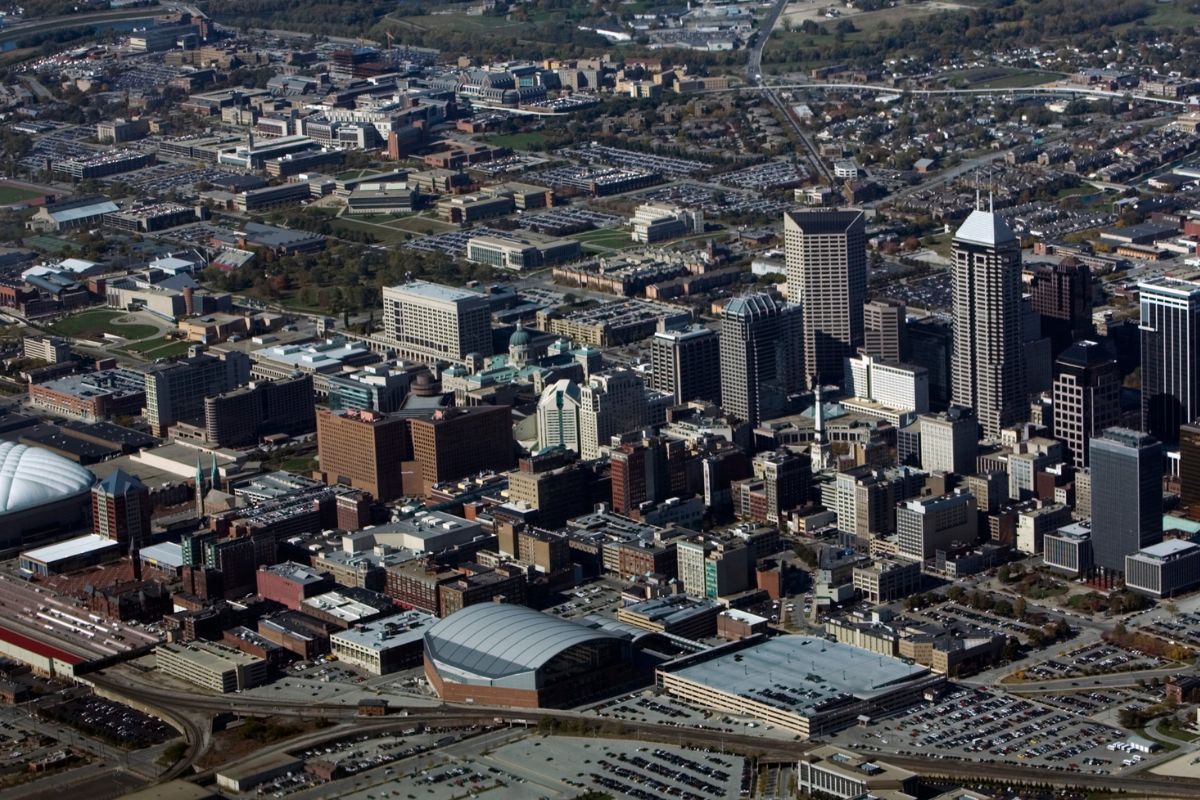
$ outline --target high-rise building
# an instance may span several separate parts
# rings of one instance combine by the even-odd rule
[[[346,410],[338,412],[322,410],[317,413],[317,439],[320,470],[327,484],[340,483],[369,492],[376,500],[386,502],[405,495],[403,462],[411,460],[411,444],[405,418],[363,410]]]
[[[1200,518],[1200,424],[1191,423],[1181,427],[1179,444],[1180,462],[1179,466],[1180,488],[1180,505],[1192,519]]]
[[[613,436],[633,431],[646,424],[648,411],[646,387],[641,378],[631,370],[617,370],[590,376],[587,383],[580,387],[580,455],[586,459],[600,458],[601,447],[609,445]]]
[[[928,414],[920,417],[920,461],[922,469],[931,472],[949,472],[961,475],[968,475],[975,472],[978,451],[979,425],[973,410],[952,406],[948,411],[936,414]]]
[[[221,447],[242,447],[256,444],[263,436],[275,434],[299,435],[312,432],[315,428],[315,400],[312,375],[303,374],[272,381],[263,381],[204,399],[204,424],[206,442]]]
[[[1057,264],[1041,263],[1034,268],[1030,285],[1032,308],[1040,318],[1042,334],[1050,338],[1052,355],[1055,359],[1074,342],[1092,336],[1091,307],[1092,287],[1091,272],[1088,266],[1069,256]]]
[[[721,399],[720,358],[720,343],[717,331],[699,326],[694,326],[684,331],[662,331],[655,333],[651,340],[651,388],[673,395],[676,405],[693,400],[705,400],[720,404]]]
[[[905,467],[886,470],[879,470],[863,465],[835,475],[833,510],[837,513],[838,529],[852,534],[863,544],[875,536],[895,532],[895,512],[897,503],[917,495],[924,485],[925,473]]]
[[[547,385],[541,395],[537,408],[538,443],[541,448],[560,447],[582,454],[580,388],[578,384],[568,379],[560,379],[554,383]]]
[[[1162,442],[1172,443],[1177,442],[1179,427],[1200,417],[1200,282],[1165,277],[1139,283],[1141,347],[1142,429]]]
[[[1053,435],[1067,445],[1074,464],[1078,469],[1089,465],[1089,441],[1105,429],[1117,425],[1120,417],[1119,397],[1122,379],[1117,362],[1108,354],[1103,346],[1090,340],[1081,340],[1065,349],[1056,362],[1056,371],[1053,388]]]
[[[1163,451],[1160,443],[1148,435],[1123,428],[1110,428],[1091,441],[1090,450],[1092,489],[1092,539],[1095,565],[1109,572],[1122,573],[1125,567],[1125,557],[1162,540],[1162,497]]]
[[[155,436],[165,436],[170,426],[179,421],[198,423],[204,419],[204,398],[232,390],[247,383],[250,377],[250,359],[244,352],[230,351],[218,354],[194,351],[188,358],[160,365],[152,365],[146,368],[146,406],[142,414]]]
[[[781,450],[761,453],[752,460],[753,476],[762,479],[766,504],[765,514],[761,516],[766,523],[780,525],[782,514],[804,504],[808,499],[811,480],[811,459],[805,454]]]
[[[929,376],[929,388],[931,409],[942,410],[949,406],[951,394],[951,369],[953,345],[953,331],[948,321],[931,316],[913,320],[907,325],[909,346],[909,362],[927,369]]]
[[[908,360],[909,354],[906,318],[906,306],[903,301],[892,298],[877,298],[866,303],[863,308],[864,332],[864,343],[861,349],[863,353],[881,361],[894,363]]]
[[[486,471],[501,471],[509,469],[516,463],[513,437],[511,407],[483,405],[464,408],[437,409],[430,417],[412,417],[407,420],[411,440],[412,460],[417,464],[426,494],[434,484],[458,479]]]
[[[94,532],[123,544],[132,542],[136,546],[148,542],[151,528],[151,505],[149,491],[139,478],[131,475],[118,468],[92,487],[91,493],[93,526]]]
[[[673,440],[656,437],[648,438],[639,437],[634,441],[628,441],[613,449],[611,456],[611,490],[612,509],[615,513],[627,516],[633,515],[642,503],[662,501],[685,493],[685,467],[686,443],[680,440]]]
[[[721,320],[720,337],[721,392],[723,408],[755,427],[762,421],[783,414],[788,393],[802,389],[804,384],[803,325],[801,305],[780,302],[765,292],[734,297],[724,308]],[[839,360],[836,374],[840,374],[842,366]]]
[[[954,325],[952,369],[952,403],[973,408],[987,438],[998,438],[1001,429],[1024,420],[1028,412],[1020,325],[1021,301],[1021,261],[1019,241],[1001,217],[989,211],[974,210],[956,232],[952,247],[952,294]]]
[[[937,550],[947,550],[952,543],[974,544],[978,536],[976,501],[973,495],[965,489],[959,489],[953,493],[938,497],[927,497],[910,499],[899,504],[896,513],[897,553],[900,557],[918,561],[924,561],[934,557]]]
[[[399,357],[426,362],[442,360],[459,363],[463,362],[468,354],[491,355],[493,351],[490,304],[487,296],[477,292],[421,281],[411,282],[383,289],[383,336],[395,344]]]
[[[537,524],[544,528],[558,528],[565,524],[567,519],[593,511],[595,500],[604,499],[597,494],[606,487],[593,469],[576,460],[575,454],[568,450],[557,448],[520,460],[518,469],[508,472],[509,502],[538,510]]]
[[[845,359],[845,390],[847,395],[870,400],[891,409],[905,410],[920,414],[930,410],[928,371],[923,367],[895,362],[884,362],[866,353]]]
[[[829,380],[842,374],[844,359],[855,353],[864,342],[863,306],[866,300],[867,274],[865,218],[861,211],[853,210],[789,212],[783,216],[788,300],[804,307],[804,341],[805,373]]]

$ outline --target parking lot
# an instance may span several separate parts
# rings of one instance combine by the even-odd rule
[[[767,216],[777,216],[794,207],[794,203],[766,198],[758,194],[730,189],[723,190],[695,183],[683,182],[654,189],[638,195],[638,199],[648,202],[662,202],[702,211],[706,217],[715,218],[731,215],[759,214]]]
[[[1171,664],[1166,659],[1124,649],[1108,643],[1099,642],[1075,648],[1058,657],[1045,661],[1025,670],[1028,680],[1052,680],[1163,668]]]
[[[752,733],[791,739],[792,735],[756,720],[695,707],[682,700],[663,694],[657,694],[652,690],[645,690],[610,699],[584,709],[586,714],[594,714],[600,717],[691,729],[700,729],[720,731],[726,733]]]
[[[838,743],[860,750],[938,758],[949,757],[1035,767],[1050,770],[1104,774],[1117,772],[1133,765],[1122,763],[1124,756],[1116,757],[1109,745],[1127,740],[1128,735],[1119,728],[1080,718],[1074,713],[1049,707],[1039,702],[980,689],[961,688],[939,700],[909,709],[903,716],[844,731],[835,736]]]
[[[96,696],[86,696],[69,700],[54,706],[42,706],[38,712],[45,717],[71,726],[86,734],[127,749],[138,749],[166,742],[177,735],[174,729],[162,721],[124,705]]]
[[[1168,640],[1172,640],[1196,647],[1200,647],[1200,612],[1185,612],[1172,615],[1164,614],[1153,619],[1146,627],[1148,632],[1159,634]]]
[[[716,180],[721,184],[747,190],[760,191],[798,186],[810,177],[809,171],[801,164],[785,161],[773,161],[744,168],[717,176]]]
[[[1029,633],[1039,628],[1012,619],[1002,618],[985,612],[972,609],[953,603],[946,604],[914,614],[944,625],[964,626],[980,633],[1016,636],[1024,643],[1028,642]]]

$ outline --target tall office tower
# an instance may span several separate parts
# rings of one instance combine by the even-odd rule
[[[835,474],[832,509],[837,513],[839,529],[855,536],[859,543],[866,545],[875,536],[895,532],[895,512],[897,504],[909,498],[917,496],[923,487],[927,476],[925,472],[904,467],[880,470],[867,466],[860,466]]]
[[[1041,263],[1034,268],[1030,285],[1030,292],[1033,309],[1040,317],[1042,334],[1051,340],[1052,356],[1056,358],[1075,341],[1087,338],[1092,335],[1091,307],[1092,289],[1091,272],[1088,266],[1068,256],[1057,264]]]
[[[804,327],[801,305],[780,302],[764,292],[734,297],[727,303],[722,314],[720,331],[721,405],[729,412],[753,426],[784,412],[787,393],[804,388]],[[839,360],[837,375],[842,368]]]
[[[1173,443],[1177,441],[1179,427],[1200,417],[1200,282],[1161,277],[1139,284],[1141,316],[1140,322],[1141,338],[1142,429],[1162,442]]]
[[[973,408],[987,438],[998,438],[1001,429],[1024,420],[1028,414],[1020,323],[1021,301],[1021,262],[1019,241],[1001,217],[989,211],[974,210],[956,232],[952,248],[952,293],[954,328],[952,367],[952,403]]]
[[[261,437],[274,434],[298,435],[312,432],[315,428],[315,400],[312,375],[298,375],[273,381],[263,381],[204,399],[204,418],[205,438],[209,444],[224,447],[241,447],[257,444]]]
[[[152,365],[146,368],[146,405],[142,414],[155,436],[165,436],[170,426],[179,421],[198,423],[203,420],[205,398],[232,390],[248,382],[250,375],[250,358],[240,351],[231,351],[218,355],[197,351],[185,359],[159,365]]]
[[[881,361],[865,353],[846,359],[845,364],[844,388],[847,395],[870,400],[891,409],[911,411],[920,414],[930,411],[928,371],[920,366]]]
[[[783,513],[803,505],[809,499],[812,476],[811,469],[811,459],[804,455],[786,450],[759,453],[752,461],[752,470],[755,477],[762,480],[766,504],[765,521],[772,524],[780,524]]]
[[[1089,340],[1083,340],[1070,345],[1058,358],[1053,388],[1053,435],[1067,445],[1075,467],[1080,468],[1089,466],[1089,441],[1102,431],[1118,424],[1120,416],[1119,395],[1123,380],[1116,361],[1108,355],[1103,345]]]
[[[931,472],[946,472],[969,476],[976,471],[976,459],[978,452],[979,426],[973,410],[952,406],[947,412],[925,415],[920,418],[920,461],[922,469]]]
[[[877,298],[866,303],[863,308],[864,336],[863,352],[881,361],[894,363],[908,360],[909,354],[905,302],[890,298]]]
[[[485,356],[493,354],[490,302],[487,296],[477,292],[421,281],[383,288],[383,335],[394,343],[399,357],[428,363],[439,360],[462,362],[470,352]]]
[[[139,478],[117,469],[92,487],[91,500],[94,532],[123,544],[132,542],[136,547],[148,542],[151,529],[151,507],[149,491]]]
[[[867,274],[865,218],[861,210],[788,212],[784,216],[784,235],[788,300],[804,307],[804,339],[805,373],[827,380],[835,380],[842,375],[844,359],[854,354],[864,342],[863,306],[866,299]]]
[[[317,439],[320,470],[326,483],[347,485],[370,493],[377,501],[385,502],[405,495],[403,462],[411,460],[411,443],[405,418],[364,410],[347,410],[338,412],[322,410],[317,413]]]
[[[1020,350],[1024,367],[1026,395],[1036,395],[1052,391],[1053,365],[1052,344],[1050,338],[1044,335],[1041,328],[1041,317],[1034,311],[1031,298],[1027,295],[1022,297],[1020,318],[1021,341]]]
[[[537,414],[538,444],[540,448],[561,447],[572,451],[578,454],[582,452],[580,422],[580,386],[570,379],[560,379],[554,383],[547,385],[538,399]]]
[[[1162,503],[1163,449],[1160,443],[1146,434],[1123,428],[1110,428],[1091,441],[1090,452],[1092,487],[1092,541],[1095,564],[1108,572],[1124,573],[1125,557],[1162,540]]]
[[[600,458],[601,447],[609,445],[613,436],[635,430],[646,424],[648,410],[645,384],[637,374],[628,370],[618,370],[591,376],[586,384],[580,388],[580,454],[582,458],[591,459]]]
[[[1200,518],[1200,424],[1192,423],[1180,427],[1179,451],[1180,455],[1179,474],[1181,487],[1180,492],[1180,505],[1192,519]]]
[[[909,362],[927,369],[929,376],[929,388],[931,409],[944,410],[950,404],[951,388],[951,366],[953,346],[953,333],[949,321],[931,316],[914,320],[907,325],[909,348]]]
[[[720,403],[720,340],[716,331],[698,325],[682,331],[662,331],[655,333],[651,340],[651,388],[674,396],[675,404],[682,404],[696,399]]]

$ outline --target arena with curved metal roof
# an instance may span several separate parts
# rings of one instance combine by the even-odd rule
[[[531,706],[561,705],[607,691],[630,672],[631,646],[627,639],[517,605],[498,603],[484,603],[466,607],[435,624],[424,636],[426,676],[444,699],[504,705]]]

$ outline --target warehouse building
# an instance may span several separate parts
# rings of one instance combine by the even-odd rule
[[[789,635],[764,640],[759,636],[671,661],[656,669],[656,684],[673,695],[716,711],[749,716],[807,739],[842,730],[865,718],[891,714],[921,701],[925,693],[942,685],[946,676],[933,674],[930,669],[842,644],[808,636]]]

